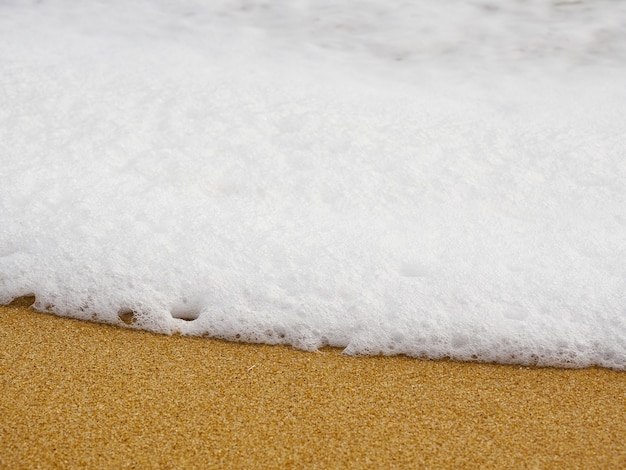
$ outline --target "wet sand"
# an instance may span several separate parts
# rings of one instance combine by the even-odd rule
[[[0,307],[0,468],[278,468],[398,468],[626,468],[626,373],[602,369],[567,370],[418,360],[400,357],[351,358],[334,349],[311,354],[282,347],[231,343],[203,338],[170,337],[35,313],[23,307]]]

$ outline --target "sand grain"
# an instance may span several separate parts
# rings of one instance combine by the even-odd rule
[[[313,468],[362,467],[381,468],[425,466],[431,468],[470,466],[510,468],[626,468],[626,374],[602,369],[566,370],[414,360],[405,358],[350,358],[333,349],[311,354],[280,347],[230,343],[202,338],[168,337],[41,314],[19,307],[0,307],[0,468],[202,468],[213,467],[248,468],[302,467]]]

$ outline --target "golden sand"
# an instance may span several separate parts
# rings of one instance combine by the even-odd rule
[[[418,360],[399,357],[350,358],[333,349],[311,354],[282,347],[229,343],[216,340],[159,335],[39,314],[22,307],[0,307],[0,469],[36,468],[347,468],[626,468],[626,374],[603,369],[565,370]]]

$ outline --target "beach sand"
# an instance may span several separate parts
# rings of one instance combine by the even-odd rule
[[[0,307],[0,468],[267,468],[286,467],[309,468],[462,468],[626,468],[626,373],[598,369],[570,370],[418,360],[401,357],[345,358],[338,349],[309,353],[282,347],[231,343],[210,339],[160,335],[35,313],[23,306]]]

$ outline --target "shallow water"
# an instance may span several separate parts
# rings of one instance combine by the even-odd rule
[[[0,302],[35,294],[35,307],[69,316],[164,332],[283,344],[311,350],[326,345],[342,347],[350,354],[405,354],[413,356],[576,367],[594,365],[626,369],[626,88],[626,6],[619,2],[510,2],[506,8],[484,2],[449,2],[443,7],[433,0],[418,2],[189,2],[100,2],[0,2]]]

